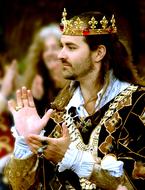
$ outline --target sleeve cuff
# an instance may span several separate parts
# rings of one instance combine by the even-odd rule
[[[115,177],[119,177],[123,175],[123,167],[124,163],[122,161],[118,161],[117,158],[114,157],[114,156],[107,154],[109,155],[107,155],[102,159],[101,164],[101,168],[105,170],[108,170],[110,174],[111,175]]]
[[[24,138],[20,136],[16,138],[14,150],[14,155],[15,157],[20,159],[24,159],[28,157],[33,154],[30,149],[29,147],[25,142]]]
[[[61,172],[67,169],[71,169],[73,171],[80,177],[84,177],[89,178],[93,170],[93,169],[95,162],[90,152],[86,151],[78,150],[77,148],[73,148],[69,147],[69,148],[66,152],[64,157],[60,163],[58,163],[59,167],[58,169],[60,173]]]

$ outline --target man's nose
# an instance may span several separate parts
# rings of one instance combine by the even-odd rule
[[[59,53],[58,56],[59,59],[66,58],[66,54],[64,48],[62,48]]]

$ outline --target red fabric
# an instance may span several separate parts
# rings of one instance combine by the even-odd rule
[[[10,124],[10,120],[8,115],[6,114],[4,114],[0,116],[0,158],[13,151],[14,143],[14,137],[12,135],[10,128],[11,127]]]

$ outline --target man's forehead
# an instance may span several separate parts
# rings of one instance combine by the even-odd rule
[[[64,43],[72,43],[76,44],[84,42],[84,37],[82,36],[76,36],[66,35],[62,35],[61,38],[61,42]]]

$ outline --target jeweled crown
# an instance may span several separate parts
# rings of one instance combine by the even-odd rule
[[[63,35],[74,35],[78,36],[91,35],[108,34],[118,33],[117,32],[117,27],[115,25],[115,19],[113,14],[112,17],[110,20],[107,20],[105,16],[100,20],[99,21],[94,18],[96,17],[92,17],[90,21],[89,19],[88,26],[90,26],[86,28],[84,27],[85,23],[78,17],[74,20],[71,19],[69,20],[66,19],[67,13],[65,7],[64,10],[62,14],[61,25],[60,25]],[[98,29],[98,26],[102,26],[100,27]]]

